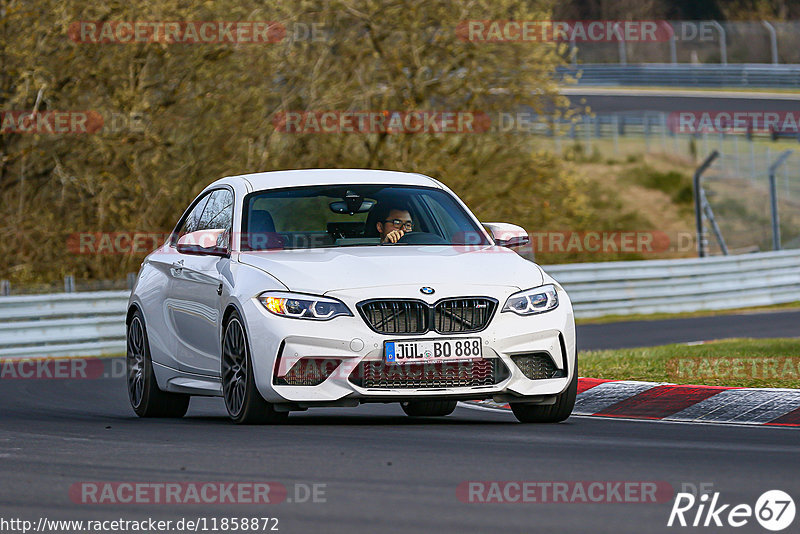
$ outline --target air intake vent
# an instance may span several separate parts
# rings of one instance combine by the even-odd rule
[[[428,389],[485,386],[497,384],[509,376],[508,368],[497,358],[458,362],[434,362],[414,364],[392,365],[379,361],[363,361],[354,369],[349,378],[352,383],[363,388],[398,389]]]
[[[543,352],[537,353],[512,355],[511,358],[514,363],[522,372],[526,378],[533,380],[564,377],[564,371],[557,369],[549,353]]]
[[[296,362],[288,372],[283,376],[276,376],[274,382],[277,385],[306,386],[315,386],[320,384],[326,380],[336,369],[341,363],[342,359],[302,358]]]

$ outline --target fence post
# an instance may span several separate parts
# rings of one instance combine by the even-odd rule
[[[4,280],[0,280],[0,296],[9,296],[10,294],[10,284],[9,280],[3,279]]]
[[[677,64],[677,57],[676,40],[674,35],[674,31],[671,33],[669,43],[671,64]]]
[[[693,177],[696,225],[698,255],[701,259],[706,256],[705,245],[703,239],[703,196],[701,188],[701,176],[719,155],[719,151],[714,150],[696,170]]]
[[[767,21],[761,20],[762,24],[766,27],[770,34],[771,52],[772,60],[772,64],[775,65],[779,64],[778,57],[777,37],[775,27]]]
[[[619,35],[622,37],[618,39],[618,44],[620,59],[620,64],[625,65],[627,64],[627,52],[626,43],[624,38],[624,34],[620,30]],[[619,22],[616,22],[613,27],[615,32],[616,32],[619,26]]]
[[[720,44],[721,62],[723,65],[727,65],[727,55],[726,34],[725,30],[722,25],[715,21],[711,21],[711,23],[718,31],[720,35]]]
[[[66,275],[64,278],[64,291],[68,293],[76,292],[75,291],[75,283],[74,276],[72,275]]]
[[[127,276],[127,287],[132,290],[134,286],[136,281],[137,275],[136,273],[128,273]]]
[[[583,128],[584,132],[584,138],[586,146],[586,153],[588,154],[590,150],[591,144],[591,133],[589,124],[590,122],[590,117],[584,114],[584,123]]]
[[[782,169],[783,169],[784,189],[784,193],[787,200],[787,201],[790,200],[790,192],[789,183],[788,170],[788,166],[783,166]]]
[[[779,221],[776,186],[776,175],[777,168],[781,166],[792,153],[791,149],[783,152],[769,168],[769,180],[770,194],[771,210],[772,226],[773,250],[781,250],[781,243]]]
[[[576,47],[574,35],[573,35],[569,43],[569,53],[572,65],[577,67],[577,47]]]

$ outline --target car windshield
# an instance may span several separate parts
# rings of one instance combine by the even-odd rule
[[[489,244],[484,234],[453,196],[441,189],[411,186],[358,185],[312,186],[253,192],[245,197],[242,224],[242,250],[299,249],[329,247],[395,245],[481,245]],[[393,231],[395,243],[386,236]]]

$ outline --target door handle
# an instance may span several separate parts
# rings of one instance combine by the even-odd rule
[[[173,274],[177,276],[182,274],[182,270],[184,266],[184,260],[180,260],[172,263],[171,270]]]

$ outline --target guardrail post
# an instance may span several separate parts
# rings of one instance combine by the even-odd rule
[[[705,246],[703,234],[703,208],[701,186],[701,179],[702,175],[719,155],[718,151],[714,150],[695,171],[693,180],[694,186],[694,195],[698,256],[702,258],[706,256]]]
[[[10,284],[9,280],[3,279],[4,280],[0,280],[0,296],[9,296],[10,294]]]
[[[136,281],[137,275],[136,273],[128,273],[127,276],[127,287],[132,290],[134,286]]]
[[[781,250],[781,243],[776,186],[776,171],[786,160],[792,154],[792,150],[787,150],[779,156],[775,162],[770,165],[769,170],[769,180],[770,194],[771,210],[772,226],[773,250]]]
[[[66,293],[70,293],[75,292],[75,283],[74,276],[72,275],[66,275],[64,278],[64,290]]]

